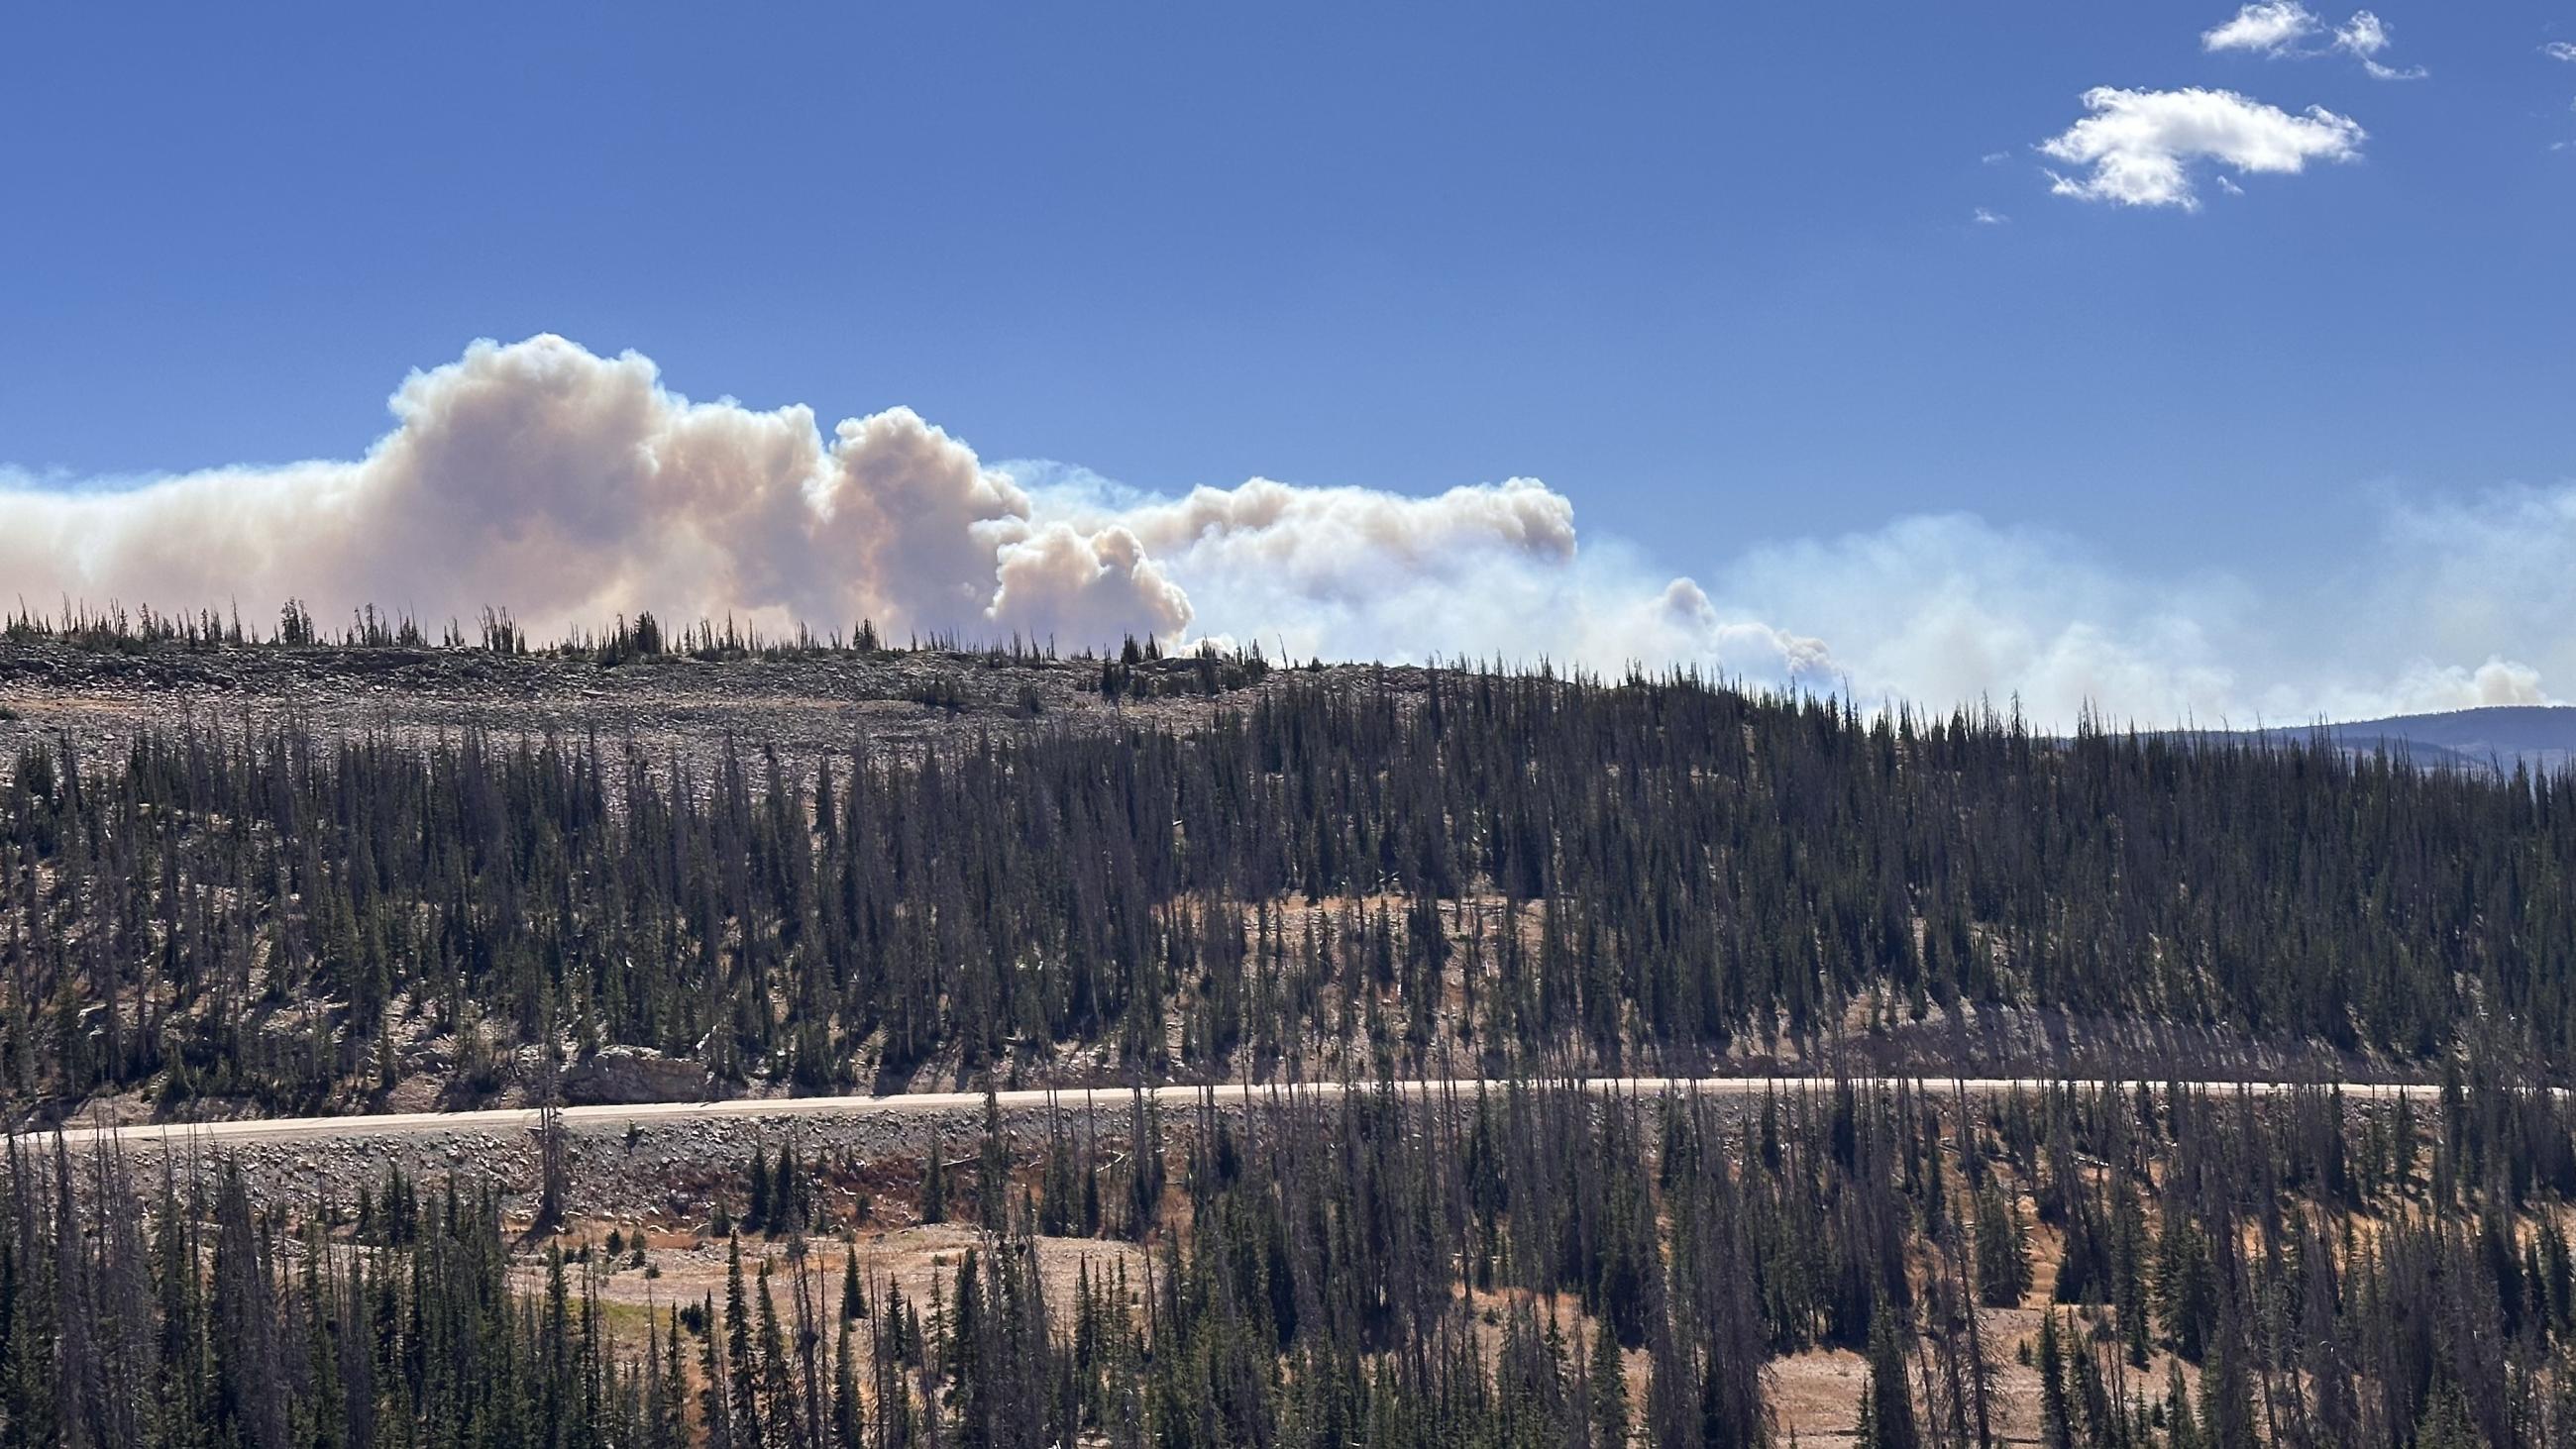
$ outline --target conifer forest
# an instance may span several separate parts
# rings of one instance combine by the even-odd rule
[[[499,615],[437,635],[365,614],[340,634],[289,608],[269,636],[224,619],[14,619],[0,645],[0,1085],[13,1130],[0,1180],[0,1445],[820,1449],[1042,1446],[1976,1446],[2561,1446],[2576,1435],[2576,787],[2576,774],[2445,767],[2313,741],[2034,727],[2006,707],[1931,712],[1748,690],[1688,673],[1299,665],[1252,649],[1093,653],[636,624],[538,645]],[[257,1146],[256,1121],[503,1121],[492,1153]],[[959,1094],[865,1150],[796,1114],[817,1099]],[[675,1152],[653,1112],[760,1103],[718,1150]]]

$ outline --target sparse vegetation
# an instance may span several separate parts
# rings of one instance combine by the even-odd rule
[[[2319,1089],[2263,1099],[2103,1083],[1983,1096],[1830,1083],[1753,1098],[1632,1097],[1522,1079],[1451,1097],[1282,1097],[1233,1115],[1139,1116],[1116,1140],[1061,1136],[1011,1152],[994,1129],[961,1158],[979,1221],[899,1283],[867,1242],[835,1252],[802,1215],[831,1164],[782,1144],[750,1177],[770,1238],[717,1234],[722,1290],[637,1313],[610,1306],[614,1275],[661,1265],[580,1240],[510,1248],[497,1199],[379,1178],[350,1215],[258,1213],[234,1169],[137,1183],[119,1157],[13,1145],[0,1236],[0,1434],[32,1443],[375,1443],[396,1424],[403,1442],[674,1444],[1342,1444],[1415,1423],[1465,1443],[1764,1444],[1856,1425],[1865,1444],[2549,1444],[2576,1419],[2576,1273],[2567,1244],[2576,1150],[2566,1103],[2505,1085],[2479,1050],[2426,1113]],[[2031,1252],[2060,1261],[2102,1241],[2102,1271],[2003,1292],[1977,1222],[1995,1201],[2031,1213]],[[1861,1366],[1838,1412],[1775,1403],[1777,1379],[1827,1354]],[[1039,1236],[1096,1240],[1064,1283],[1041,1285]],[[918,1162],[882,1165],[934,1192],[952,1145],[924,1140]]]

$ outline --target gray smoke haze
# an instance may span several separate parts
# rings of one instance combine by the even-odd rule
[[[362,459],[202,471],[117,489],[0,482],[0,599],[264,611],[299,596],[327,626],[369,602],[436,624],[502,606],[543,637],[641,613],[846,631],[864,617],[886,632],[1051,638],[1066,650],[1141,634],[1259,644],[1301,658],[1545,658],[1599,669],[1686,664],[1758,682],[1846,690],[1863,700],[2017,700],[2041,722],[2064,724],[2089,706],[2118,720],[2277,722],[2549,699],[2546,683],[2576,671],[2576,487],[2508,490],[2427,505],[2382,498],[2375,540],[2322,595],[2214,573],[2154,577],[2096,559],[2076,540],[1957,515],[1908,516],[1865,534],[1738,547],[1700,581],[1670,576],[1621,539],[1578,535],[1570,498],[1522,478],[1423,496],[1257,480],[1173,498],[1141,494],[1063,463],[982,461],[964,444],[903,407],[820,427],[812,409],[692,403],[662,387],[654,363],[633,353],[605,359],[557,336],[473,344],[458,361],[410,376],[390,399],[395,425]]]

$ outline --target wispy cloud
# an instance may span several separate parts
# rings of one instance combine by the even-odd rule
[[[2380,59],[2392,43],[2391,26],[2375,13],[2367,9],[2355,11],[2342,25],[2329,28],[2322,18],[2294,0],[2267,0],[2242,6],[2235,16],[2201,34],[2205,51],[2244,51],[2272,58],[2303,58],[2340,53],[2357,60],[2371,77],[2383,80],[2413,80],[2426,76],[2423,66],[2396,68]]]
[[[1972,220],[1975,224],[1983,226],[2001,226],[2009,223],[2010,217],[1981,206],[1973,209]]]
[[[2379,80],[2410,80],[2423,78],[2427,73],[2421,65],[2398,69],[2385,64],[2378,58],[2391,44],[2390,27],[2372,11],[2356,11],[2346,23],[2335,30],[2332,39],[2333,48],[2357,59],[2369,75]]]
[[[2051,173],[2055,195],[2129,206],[2195,208],[2198,204],[2192,180],[2193,163],[2211,161],[2247,173],[2299,173],[2312,161],[2346,161],[2356,157],[2367,134],[2356,121],[2316,106],[2296,115],[2230,91],[2194,88],[2157,92],[2098,86],[2081,98],[2089,114],[2039,146],[2045,156],[2090,169],[2077,177]]]
[[[2234,17],[2202,33],[2203,48],[2210,51],[2241,50],[2270,55],[2293,54],[2300,44],[2317,34],[2322,27],[2318,18],[2295,0],[2268,0],[2244,5]]]
[[[2576,42],[2559,40],[2546,43],[2540,47],[2542,54],[2554,60],[2576,64]],[[2548,143],[2548,150],[2554,153],[2576,149],[2576,144],[2562,138]],[[2571,104],[2571,109],[2576,109],[2576,104]]]

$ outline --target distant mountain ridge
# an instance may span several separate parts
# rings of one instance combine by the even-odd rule
[[[2536,773],[2560,771],[2576,763],[2576,705],[2496,706],[2368,720],[2231,732],[2238,737],[2304,740],[2322,733],[2352,751],[2404,753],[2419,763],[2509,772],[2518,761]]]

